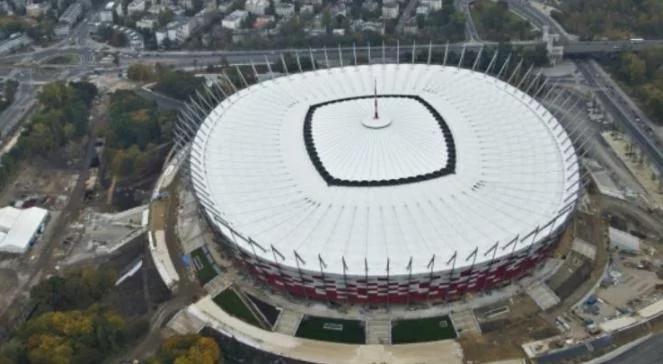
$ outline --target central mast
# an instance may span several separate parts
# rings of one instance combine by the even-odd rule
[[[377,81],[375,78],[374,83],[374,118],[375,120],[379,119],[378,110],[378,106],[377,87]]]

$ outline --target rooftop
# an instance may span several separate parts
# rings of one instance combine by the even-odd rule
[[[500,80],[473,71],[435,65],[393,64],[334,68],[277,78],[244,89],[223,101],[204,122],[194,142],[191,161],[198,195],[206,198],[207,211],[244,236],[237,243],[252,251],[248,238],[267,250],[256,254],[273,261],[272,245],[284,255],[284,263],[295,266],[294,249],[315,270],[320,256],[330,272],[342,273],[342,256],[349,267],[348,274],[364,274],[364,263],[372,274],[383,273],[389,259],[392,274],[406,274],[409,260],[414,260],[414,272],[425,272],[432,255],[444,262],[457,252],[460,267],[474,250],[478,249],[477,264],[492,258],[485,253],[498,242],[502,247],[520,236],[519,250],[541,239],[567,220],[577,195],[578,169],[575,151],[553,115],[527,95]],[[497,249],[498,258],[511,250]],[[379,116],[375,119],[374,102],[378,103]],[[229,231],[220,223],[221,231]]]

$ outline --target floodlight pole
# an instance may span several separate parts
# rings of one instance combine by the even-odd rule
[[[296,60],[299,72],[302,73],[303,71],[299,54],[299,52],[300,51],[296,50],[295,51]]]
[[[327,266],[319,253],[318,255],[319,264],[320,268],[320,272],[323,284],[323,288],[325,292],[325,295],[328,301],[331,302],[331,299],[329,298],[328,291],[326,286],[326,282],[324,270]]]
[[[496,50],[492,58],[484,72],[484,74],[489,74],[489,73],[492,69],[499,53],[499,50]]]
[[[432,41],[429,41],[428,51],[427,64],[428,65],[432,64],[431,63],[432,57]]]
[[[364,261],[364,266],[365,280],[366,298],[369,302],[370,300],[369,288],[368,275],[368,268],[367,259],[365,256]]]
[[[326,46],[324,48],[323,46],[324,56],[326,68],[328,68],[330,67],[329,64],[328,54]]]
[[[338,44],[337,47],[338,50],[339,64],[341,67],[343,66],[342,51],[340,44]]]
[[[457,70],[459,70],[462,65],[463,62],[466,49],[466,45],[467,44],[463,43],[463,47],[462,49],[460,58],[457,66]]]
[[[350,296],[348,290],[347,271],[348,267],[345,260],[343,256],[341,258],[342,262],[343,274],[343,278],[345,287],[346,301],[348,301]]]
[[[231,87],[234,93],[238,91],[238,89],[236,86],[232,81],[225,70],[222,73],[222,74],[228,83]]]
[[[413,64],[415,63],[416,53],[416,41],[413,41],[412,49],[411,62]]]
[[[530,66],[528,70],[527,70],[525,74],[518,83],[516,87],[516,88],[520,90],[523,83],[529,76],[533,68],[533,64],[532,66]]]
[[[400,42],[401,41],[397,40],[396,53],[396,64],[399,64],[400,62]]]
[[[539,94],[543,91],[544,87],[547,86],[548,83],[550,79],[547,77],[545,77],[543,82],[537,89],[534,93],[532,97],[537,98]],[[537,111],[540,106],[541,105],[540,103],[538,107],[537,105]]]
[[[446,66],[448,57],[449,47],[449,41],[447,41],[445,47],[445,49],[443,61],[443,66]]]
[[[297,268],[300,278],[301,283],[304,293],[306,299],[309,300],[309,298],[305,283],[305,281],[302,270],[300,265],[300,261],[301,257],[299,255],[296,251],[297,250],[293,250],[294,255]],[[305,263],[302,259],[302,263],[304,263],[305,265]]]
[[[352,47],[353,51],[354,66],[357,66],[357,59],[356,46],[354,42],[353,43]]]
[[[254,63],[252,59],[251,58],[250,63],[251,67],[254,74],[254,76],[257,83],[259,79],[259,75],[256,68]]]
[[[542,75],[543,71],[541,69],[525,89],[525,93],[528,94],[531,89],[538,81]]]
[[[510,53],[507,57],[505,61],[502,66],[498,72],[498,73],[495,78],[502,79],[502,75],[503,73],[506,69],[507,68],[511,58],[512,54]]]
[[[281,59],[283,68],[286,75],[289,75],[289,70],[288,72],[287,64],[285,60],[284,55],[282,52],[280,56]]]
[[[454,253],[446,263],[447,267],[450,263],[451,265],[451,269],[448,276],[448,280],[447,287],[445,291],[445,304],[448,300],[449,296],[449,292],[452,285],[454,279],[453,276],[455,268],[456,261],[457,255],[457,251],[454,251]]]
[[[411,256],[407,266],[406,268],[408,271],[408,275],[407,294],[407,302],[406,302],[408,306],[410,305],[411,297],[411,291],[412,273],[412,269],[413,257]]]
[[[312,50],[309,46],[309,53],[310,59],[312,70],[316,70],[317,69],[316,64],[315,58],[313,54]]]
[[[435,254],[433,254],[433,255],[427,266],[429,269],[430,267],[429,279],[428,290],[426,299],[430,299],[430,294],[432,286],[433,278],[434,267],[435,261]]]
[[[271,63],[268,59],[266,55],[265,58],[265,62],[267,66],[269,74],[270,74],[270,79],[272,79],[274,78],[274,74],[272,70]]]
[[[239,65],[236,65],[235,68],[240,77],[240,79],[244,85],[245,88],[248,88],[249,86],[249,85],[240,68]]]
[[[367,43],[367,53],[368,65],[370,65],[372,64],[371,57],[371,45],[369,40]]]
[[[389,312],[390,308],[390,260],[388,257],[387,260],[386,270],[387,276],[386,274],[387,287],[386,291],[387,309]]]
[[[384,64],[386,63],[386,59],[385,46],[384,39],[382,42],[382,63]]]
[[[496,255],[497,249],[499,244],[498,240],[493,246],[484,253],[484,257],[487,256],[492,250],[492,255],[491,259],[488,264],[488,268],[484,277],[483,283],[482,283],[480,291],[481,291],[485,288],[487,279],[491,272],[492,266],[494,262]]]
[[[483,52],[484,47],[483,44],[480,48],[479,52],[478,52],[472,67],[472,71],[475,71],[478,65],[481,58],[481,56]]]
[[[291,294],[287,288],[286,278],[284,273],[281,268],[281,264],[279,262],[277,258],[277,255],[281,257],[282,260],[285,260],[285,257],[272,245],[271,244],[271,248],[274,261],[276,263],[277,269],[278,271],[286,291],[289,296],[291,296]]]
[[[517,65],[506,83],[507,84],[511,84],[512,79],[513,79],[520,69],[522,65],[523,61],[522,57],[520,61]],[[506,88],[506,85],[505,86]]]

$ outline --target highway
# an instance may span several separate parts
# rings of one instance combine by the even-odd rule
[[[660,333],[653,336],[644,342],[622,354],[612,359],[605,362],[604,364],[621,364],[625,363],[634,364],[659,364],[662,362],[663,354],[663,334]]]
[[[15,70],[9,75],[19,82],[19,85],[16,91],[13,103],[0,114],[0,137],[3,139],[14,130],[23,117],[32,107],[36,101],[35,96],[35,88],[32,82],[32,71],[28,69],[26,70]]]
[[[654,131],[650,126],[654,124],[634,103],[629,103],[628,98],[601,68],[595,61],[579,61],[577,63],[578,69],[592,88],[593,86],[596,95],[606,107],[608,112],[612,113],[615,117],[615,121],[632,139],[648,157],[652,164],[659,173],[659,175],[663,175],[663,147],[659,138],[656,137]]]
[[[547,25],[551,33],[555,33],[560,35],[560,40],[563,44],[567,44],[573,41],[576,37],[566,32],[560,24],[550,16],[534,6],[533,6],[529,0],[507,0],[510,10],[524,18],[540,29]]]

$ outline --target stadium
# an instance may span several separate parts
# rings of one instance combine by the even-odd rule
[[[295,297],[353,303],[406,303],[435,299],[454,300],[464,295],[501,286],[528,273],[552,251],[575,209],[581,187],[576,149],[558,120],[538,101],[516,87],[493,76],[457,67],[420,64],[378,64],[338,67],[292,74],[260,82],[235,92],[213,108],[195,132],[188,158],[191,184],[200,207],[219,238],[258,279]]]

